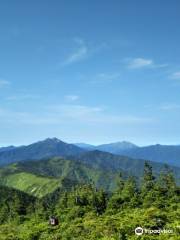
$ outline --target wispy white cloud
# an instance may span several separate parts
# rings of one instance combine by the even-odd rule
[[[56,105],[44,107],[45,108],[38,112],[29,112],[25,111],[19,112],[17,111],[0,109],[0,122],[2,123],[4,122],[13,125],[21,124],[26,125],[55,125],[70,124],[74,123],[75,124],[79,124],[102,126],[102,125],[109,126],[113,125],[120,126],[124,126],[148,124],[153,123],[155,119],[138,116],[136,116],[129,114],[113,114],[109,112],[107,108],[96,106],[90,106],[74,104],[59,104],[61,105]]]
[[[98,73],[100,74],[96,74],[95,76],[92,76],[90,82],[93,83],[97,83],[112,82],[114,80],[118,79],[120,76],[120,74],[118,73]]]
[[[78,62],[83,61],[88,58],[93,56],[94,55],[107,48],[109,48],[108,47],[107,43],[103,42],[96,44],[88,42],[81,38],[77,37],[73,39],[74,46],[75,44],[74,50],[73,50],[57,65],[60,66],[65,66],[73,64]]]
[[[2,79],[0,79],[0,88],[6,86],[10,85],[10,82],[6,80]]]
[[[168,66],[168,64],[159,64],[153,63],[155,62],[151,59],[141,58],[142,57],[138,58],[131,58],[125,59],[125,61],[127,64],[128,68],[133,69],[149,68],[163,68]]]
[[[65,105],[60,105],[50,106],[49,109],[58,115],[60,114],[61,115],[61,119],[65,118],[67,120],[65,121],[70,120],[87,123],[100,124],[126,124],[124,125],[133,124],[138,124],[149,123],[153,121],[153,119],[149,118],[141,117],[130,115],[117,115],[109,113],[106,108],[97,106],[97,107],[88,106],[84,105],[75,105],[67,104]]]
[[[167,111],[176,110],[180,110],[180,104],[166,103],[168,104],[164,104],[159,107],[161,110]]]
[[[6,97],[6,100],[11,101],[17,101],[28,100],[37,99],[40,97],[38,95],[30,94],[21,94],[19,95],[13,95]]]
[[[42,112],[40,113],[31,112],[25,111],[15,111],[10,109],[6,109],[0,108],[0,123],[2,123],[11,124],[12,126],[17,125],[23,125],[21,124],[28,125],[45,125],[54,124],[58,124],[61,122],[59,118],[58,120],[56,116],[51,113],[52,114]]]
[[[153,64],[153,60],[149,59],[141,58],[136,58],[132,59],[129,59],[128,63],[128,67],[133,69],[142,68],[149,66],[152,66]]]
[[[86,58],[88,54],[88,48],[83,39],[77,38],[74,39],[74,40],[77,46],[75,50],[64,60],[63,65],[68,65],[73,63],[78,62]]]
[[[70,101],[75,101],[79,99],[79,96],[77,95],[66,95],[65,98],[65,100]]]
[[[180,80],[180,71],[176,72],[174,72],[170,77],[171,79],[175,79]]]
[[[164,64],[154,64],[153,67],[156,68],[165,68],[169,66],[170,65],[166,63]]]
[[[55,112],[53,113],[59,114],[59,113],[63,115],[64,117],[68,117],[73,118],[83,119],[83,116],[87,116],[88,117],[92,114],[98,113],[103,111],[104,110],[100,107],[93,107],[84,105],[72,104],[62,104],[58,105],[50,106],[48,108],[50,112]]]

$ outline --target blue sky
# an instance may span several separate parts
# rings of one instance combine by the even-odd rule
[[[169,144],[180,144],[180,44],[180,1],[176,0],[137,1],[129,0],[93,0],[89,1],[79,0],[74,1],[66,0],[40,0],[25,1],[21,0],[11,1],[0,1],[0,146],[26,144],[49,137],[57,137],[68,142],[86,142],[95,144],[126,140],[142,145],[158,143]]]

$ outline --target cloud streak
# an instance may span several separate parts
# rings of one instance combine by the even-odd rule
[[[126,59],[125,62],[126,62],[129,69],[135,69],[150,68],[163,68],[168,66],[168,64],[155,64],[153,60],[152,59],[148,59],[139,57],[140,58],[134,58]]]
[[[6,86],[10,85],[10,82],[6,80],[2,79],[0,79],[0,88]]]
[[[66,123],[68,121],[74,121],[79,123],[79,122],[87,124],[122,124],[124,125],[149,123],[155,120],[148,118],[130,115],[125,115],[111,114],[106,108],[97,106],[95,107],[83,105],[71,104],[63,104],[65,105],[61,105],[49,106],[48,110],[54,114],[60,117],[60,119],[65,119]]]
[[[76,101],[80,98],[79,97],[78,95],[66,95],[65,98],[65,100],[70,101]]]
[[[161,110],[167,111],[171,111],[180,110],[180,104],[174,104],[168,103],[170,104],[165,104],[161,106],[160,107]]]
[[[100,73],[98,74],[93,77],[92,78],[90,81],[92,83],[106,83],[111,82],[119,78],[120,76],[120,74],[118,73]]]
[[[63,63],[63,65],[67,65],[75,63],[80,61],[86,58],[88,54],[88,48],[84,41],[84,40],[77,38],[76,37],[75,41],[77,45],[77,47],[74,52],[73,52],[67,57]]]
[[[18,95],[14,95],[6,97],[6,100],[11,101],[16,101],[29,100],[38,99],[40,96],[32,94],[22,94]]]
[[[174,72],[170,77],[171,79],[180,80],[180,71],[176,72]]]
[[[12,125],[22,124],[27,125],[58,125],[62,126],[62,124],[79,124],[79,123],[87,125],[105,126],[107,127],[112,125],[121,126],[126,126],[146,124],[153,123],[154,119],[144,117],[125,114],[112,114],[104,108],[97,106],[90,106],[74,104],[59,104],[61,105],[56,105],[44,107],[41,112],[26,112],[28,111],[21,112],[8,110],[0,109],[0,122],[8,123]]]
[[[129,68],[134,69],[143,68],[148,66],[152,66],[153,65],[153,61],[150,59],[138,58],[133,59],[129,60],[128,67]]]

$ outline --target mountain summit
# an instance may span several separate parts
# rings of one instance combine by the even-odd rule
[[[120,141],[122,142],[117,142],[105,144],[97,145],[97,146],[84,143],[76,143],[75,145],[81,148],[88,150],[98,150],[108,152],[115,154],[121,154],[125,151],[132,149],[134,149],[138,148],[138,146],[130,142],[124,141]]]
[[[107,144],[103,144],[96,147],[98,150],[105,151],[116,154],[122,153],[122,152],[127,150],[132,149],[138,148],[139,147],[134,144],[130,142],[124,141],[120,142],[118,142]]]
[[[7,151],[0,152],[0,165],[7,165],[7,164],[19,161],[34,160],[38,160],[44,158],[56,156],[60,156],[64,157],[70,155],[75,155],[80,153],[84,151],[84,150],[72,144],[69,144],[62,141],[56,138],[47,138],[47,139],[25,146],[18,147],[14,149]]]

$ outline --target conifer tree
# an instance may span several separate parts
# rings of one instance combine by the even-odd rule
[[[151,165],[147,162],[145,162],[144,168],[144,172],[142,184],[141,189],[141,201],[142,201],[144,206],[146,207],[150,207],[154,202],[156,200],[155,183],[156,185],[155,178],[153,175],[152,169]]]
[[[152,167],[148,162],[145,162],[144,167],[144,173],[143,178],[142,185],[141,189],[142,195],[146,195],[147,193],[153,189],[155,182],[155,177],[153,176]]]

